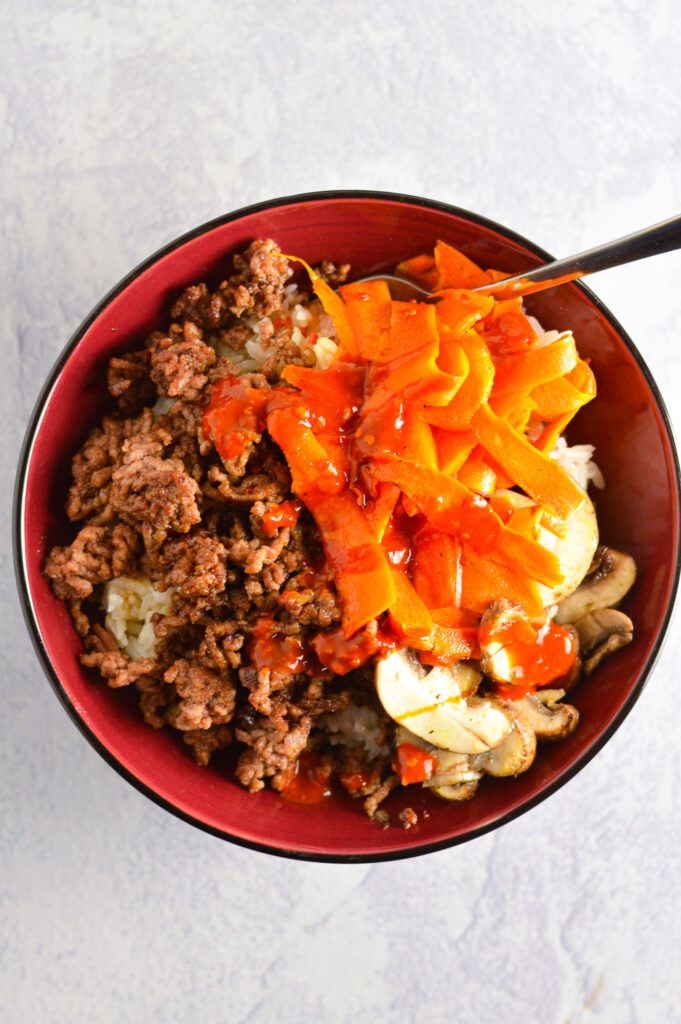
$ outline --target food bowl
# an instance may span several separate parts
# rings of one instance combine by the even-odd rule
[[[41,571],[47,550],[69,537],[64,505],[73,453],[110,405],[105,383],[107,361],[159,327],[174,297],[190,282],[220,280],[226,257],[258,237],[274,237],[284,252],[299,254],[313,264],[325,259],[352,264],[352,277],[393,268],[398,261],[431,249],[439,238],[459,248],[480,265],[516,274],[551,259],[543,250],[495,223],[451,206],[414,197],[370,192],[340,192],[303,195],[262,203],[213,220],[164,247],[128,275],[96,307],[77,330],[58,359],[37,402],[24,443],[16,484],[14,542],[18,583],[26,620],[43,667],[65,709],[96,750],[126,779],[167,810],[214,835],[251,848],[289,857],[337,861],[373,861],[417,855],[456,844],[502,825],[550,795],[586,764],[613,734],[639,696],[653,666],[667,630],[678,579],[679,531],[679,467],[665,408],[648,368],[616,320],[589,290],[576,282],[529,297],[526,308],[548,329],[573,329],[582,355],[590,359],[599,385],[598,398],[580,413],[569,433],[571,443],[593,443],[608,485],[596,498],[603,540],[634,555],[640,575],[624,607],[635,623],[635,640],[569,696],[582,715],[577,731],[561,743],[541,746],[531,770],[515,779],[484,779],[473,801],[451,805],[420,789],[391,796],[391,811],[410,804],[419,812],[419,824],[409,830],[381,828],[362,814],[361,803],[339,793],[330,804],[308,806],[287,802],[271,790],[250,794],[232,779],[228,758],[207,769],[197,766],[169,730],[154,731],[141,721],[131,693],[109,689],[94,671],[84,669],[77,658],[82,648],[65,604],[55,597]]]

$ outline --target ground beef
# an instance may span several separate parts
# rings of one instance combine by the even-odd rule
[[[213,670],[223,671],[227,668],[236,669],[241,665],[242,660],[241,653],[245,640],[243,625],[232,619],[208,624],[198,652],[200,662]]]
[[[45,563],[44,572],[51,581],[55,594],[65,600],[81,600],[91,595],[94,588],[112,578],[133,570],[137,546],[137,536],[123,524],[118,524],[112,528],[100,526],[87,526],[82,528],[71,545],[65,547],[57,546],[52,549]]]
[[[350,269],[350,264],[346,263],[336,267],[335,264],[329,261],[323,261],[313,269],[332,287],[336,288],[340,285],[346,282]]]
[[[210,672],[199,664],[180,659],[164,672],[164,682],[174,685],[177,697],[171,704],[166,715],[166,722],[176,728],[184,731],[210,728],[215,725],[224,725],[230,721],[234,713],[236,690],[230,674]]]
[[[186,534],[193,524],[200,522],[201,516],[197,503],[199,488],[195,480],[186,473],[178,460],[161,458],[158,453],[163,447],[157,434],[145,434],[123,443],[123,462],[112,474],[110,497],[111,508],[123,521],[140,529],[146,547],[152,549],[160,546],[171,530]]]
[[[150,431],[154,424],[153,412],[147,407],[136,418],[122,419],[115,417],[104,417],[101,426],[91,432],[82,448],[75,456],[72,463],[72,482],[66,505],[66,513],[73,522],[82,519],[93,525],[111,522],[115,515],[108,502],[113,471],[122,462],[122,446],[125,440]]]
[[[273,788],[281,790],[289,779],[297,757],[306,746],[312,724],[312,717],[305,715],[294,724],[283,720],[273,723],[264,718],[260,718],[255,725],[248,729],[237,727],[235,731],[236,738],[247,745],[248,749],[243,752],[239,760],[236,771],[237,779],[252,792],[263,789],[267,778],[271,779]]]
[[[216,355],[214,349],[202,340],[202,329],[187,320],[182,327],[176,324],[171,325],[168,335],[157,333],[151,336],[148,343],[151,351],[151,367],[150,376],[160,395],[175,397],[181,396],[190,401],[195,400],[208,381],[207,370],[216,363]]]
[[[216,338],[220,345],[232,348],[235,352],[243,349],[251,333],[247,325],[237,322],[230,327],[219,330],[216,334]],[[264,337],[262,327],[261,329],[261,337]]]
[[[161,564],[169,566],[160,579],[162,591],[172,586],[177,587],[181,596],[190,599],[216,594],[224,590],[227,580],[227,552],[223,544],[205,531],[199,530],[187,539],[175,538],[167,542],[163,547]]]
[[[200,765],[207,766],[213,753],[230,745],[233,738],[233,733],[230,727],[225,725],[216,725],[204,730],[190,730],[183,733],[183,741],[192,749],[196,762]]]
[[[96,625],[92,633],[85,639],[89,653],[81,655],[81,662],[87,667],[97,668],[110,687],[117,688],[133,683],[140,687],[142,679],[153,680],[155,684],[158,679],[159,667],[155,660],[148,658],[141,658],[134,661],[119,648],[113,636],[101,626]]]
[[[243,254],[234,257],[235,272],[226,280],[222,282],[216,292],[211,293],[204,283],[186,288],[170,312],[174,320],[188,320],[205,330],[223,329],[229,325],[233,317],[239,318],[246,312],[261,317],[269,317],[281,308],[285,284],[291,274],[286,260],[273,255],[279,249],[274,240],[269,239],[254,241]]]
[[[382,809],[378,809],[381,802],[391,793],[394,788],[400,784],[400,780],[398,775],[392,774],[383,782],[378,787],[373,793],[364,800],[364,808],[366,813],[371,819],[376,820],[383,825],[387,825],[389,821],[388,814]]]
[[[271,478],[268,474],[263,472],[250,474],[238,484],[233,482],[221,467],[214,465],[208,471],[206,481],[201,488],[204,497],[213,504],[237,503],[249,505],[256,501],[266,501],[277,503],[284,500],[288,492],[288,487],[282,481]]]
[[[254,434],[239,457],[224,460],[201,428],[210,389],[220,379],[240,373],[235,361],[215,357],[215,341],[241,352],[258,319],[260,339],[271,350],[260,372],[239,375],[250,388],[270,388],[286,361],[312,365],[315,354],[292,343],[288,310],[278,319],[290,270],[273,241],[264,239],[234,258],[233,272],[213,292],[202,282],[186,289],[172,307],[170,324],[109,361],[106,385],[119,411],[102,419],[73,458],[66,512],[81,527],[70,544],[53,547],[43,567],[56,595],[66,601],[84,643],[83,666],[96,670],[111,688],[135,687],[143,720],[155,729],[169,726],[178,731],[200,765],[207,765],[213,753],[231,745],[238,747],[237,779],[252,792],[268,784],[281,791],[292,777],[297,759],[310,740],[329,770],[347,768],[352,757],[345,748],[324,749],[323,715],[343,710],[365,685],[361,671],[337,676],[318,657],[312,640],[339,625],[343,613],[313,518],[303,508],[296,523],[271,530],[263,518],[274,505],[292,499],[290,474],[281,450],[266,433]],[[151,617],[156,638],[154,657],[131,659],[101,622],[101,588],[111,579],[143,573],[172,597],[169,610]],[[365,781],[355,795],[365,798],[367,813],[380,820],[379,804],[396,783],[387,758],[371,761]],[[305,655],[299,662],[262,665],[253,651],[266,638]],[[334,287],[345,279],[347,268],[324,263],[318,271]],[[378,650],[377,623],[370,623],[362,634],[365,647]],[[152,408],[161,397],[167,410],[160,414]]]
[[[107,384],[110,393],[118,399],[118,406],[122,413],[127,414],[138,412],[143,407],[154,402],[156,398],[156,390],[149,374],[151,352],[147,350],[125,354],[121,357],[115,357],[110,360],[107,375]]]
[[[412,807],[407,807],[398,812],[398,819],[403,828],[407,830],[417,825],[419,820],[417,812]]]
[[[271,239],[253,242],[243,255],[234,256],[235,274],[221,287],[227,295],[233,295],[232,312],[237,316],[242,315],[244,311],[251,310],[260,317],[268,317],[281,308],[284,286],[291,273],[286,260],[274,254],[279,252],[279,246]]]

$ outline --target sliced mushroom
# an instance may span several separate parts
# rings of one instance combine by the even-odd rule
[[[528,629],[528,641],[536,636],[526,615],[520,607],[503,598],[494,602],[487,610],[481,619],[481,668],[484,674],[500,684],[518,684],[522,682],[517,666],[513,667],[511,659],[511,649],[514,641],[494,639],[495,634],[503,637],[507,629],[516,625],[518,635],[522,638],[524,629]],[[581,665],[578,652],[579,648],[576,632],[572,626],[563,626],[562,628],[571,635],[575,654],[567,678],[561,676],[561,683],[567,689],[571,688],[579,677]],[[484,639],[486,632],[492,639]],[[511,638],[514,631],[510,630]]]
[[[498,683],[509,684],[513,681],[513,674],[509,651],[505,645],[499,640],[492,640],[486,641],[482,639],[487,629],[498,632],[503,632],[504,627],[517,623],[521,627],[529,625],[527,618],[521,608],[503,597],[494,602],[485,612],[481,620],[481,640],[480,644],[481,654],[481,668],[483,673]]]
[[[478,784],[476,780],[470,782],[460,783],[453,785],[445,785],[435,788],[434,791],[438,796],[445,800],[458,802],[467,800],[473,797],[476,791]]]
[[[560,702],[566,690],[558,690],[541,690],[534,694],[513,702],[514,707],[533,730],[537,738],[541,740],[558,740],[566,738],[575,730],[579,720],[579,713],[575,707]]]
[[[585,674],[590,675],[601,662],[606,657],[630,643],[633,638],[633,623],[625,614],[617,610],[608,608],[589,612],[576,621],[575,626],[579,636]]]
[[[556,555],[564,576],[564,581],[553,589],[539,584],[539,592],[545,607],[554,605],[577,588],[590,568],[599,541],[598,526],[594,505],[584,492],[584,502],[568,521],[566,536],[562,538],[543,528],[540,529],[539,542]],[[498,490],[496,494],[506,496],[515,507],[527,507],[536,504],[530,498],[517,492],[504,490]]]
[[[591,571],[579,588],[560,602],[554,620],[560,624],[575,623],[589,612],[611,608],[620,602],[634,583],[636,576],[636,567],[633,557],[610,548],[600,548]]]
[[[474,696],[465,696],[477,688],[481,676],[471,666],[460,663],[450,669],[427,673],[423,666],[404,649],[399,649],[377,663],[376,669],[376,686],[378,696],[387,714],[396,722],[405,724],[409,730],[439,748],[466,754],[482,753],[499,745],[510,732],[512,725],[508,717],[491,700]]]
[[[423,786],[436,788],[445,785],[453,785],[477,781],[482,776],[482,771],[474,769],[471,764],[471,757],[476,755],[460,754],[443,750],[437,749],[433,751],[438,763],[438,770],[425,782]]]
[[[431,754],[437,762],[437,771],[422,783],[424,787],[438,789],[444,786],[455,786],[466,783],[477,782],[482,775],[482,771],[476,771],[471,766],[471,755],[458,753],[436,747],[400,724],[395,731],[395,744],[409,743]]]
[[[471,759],[472,767],[496,777],[515,776],[525,771],[532,765],[536,751],[536,739],[534,731],[523,716],[519,714],[511,703],[493,697],[494,702],[508,715],[513,724],[512,730],[500,745],[487,753]]]

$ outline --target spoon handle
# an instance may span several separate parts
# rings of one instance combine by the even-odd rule
[[[491,284],[481,286],[473,290],[503,298],[528,294],[580,278],[589,274],[658,254],[681,248],[681,216],[677,216],[579,254],[543,265],[531,271],[513,276]]]

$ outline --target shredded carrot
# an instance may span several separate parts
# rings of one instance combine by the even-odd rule
[[[494,395],[510,392],[528,393],[537,387],[563,376],[574,368],[577,361],[576,346],[572,335],[568,335],[548,345],[528,350],[522,354],[510,357],[502,363],[497,365],[493,391]]]
[[[431,635],[433,624],[433,620],[427,605],[419,595],[406,572],[393,567],[392,572],[396,595],[395,601],[387,608],[391,626],[398,636],[414,646],[417,642],[422,642]]]
[[[431,424],[450,430],[465,430],[470,428],[471,417],[479,407],[487,401],[492,391],[495,369],[488,349],[483,339],[474,331],[464,331],[458,341],[469,362],[469,373],[446,408],[425,408],[422,414],[423,418]]]
[[[481,286],[490,282],[489,275],[457,249],[439,240],[435,247],[434,255],[440,278],[440,288],[464,288],[471,289]]]
[[[487,497],[491,497],[497,487],[497,475],[486,460],[484,450],[477,446],[458,471],[457,478],[474,492]]]
[[[386,281],[376,280],[367,282],[349,284],[341,287],[340,292],[345,306],[347,320],[355,338],[359,355],[362,359],[382,361],[389,355],[391,341],[390,332],[391,310],[391,297]]]
[[[439,287],[440,279],[438,270],[433,256],[428,254],[422,254],[397,264],[396,275],[408,278],[417,283],[426,289],[434,292]]]
[[[477,446],[477,439],[472,431],[451,431],[433,426],[432,431],[437,451],[438,467],[445,474],[457,474],[468,458],[473,449]]]
[[[484,405],[472,416],[471,425],[483,448],[490,453],[519,485],[539,503],[547,504],[559,518],[567,521],[585,501],[585,494],[574,481],[557,463],[540,452],[505,421],[492,412],[488,405]]]

